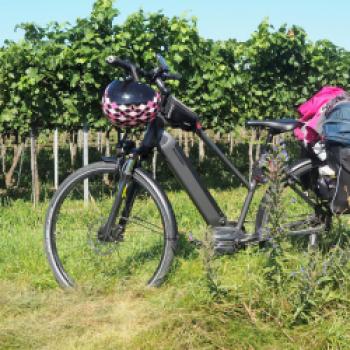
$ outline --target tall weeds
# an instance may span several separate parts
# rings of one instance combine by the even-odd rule
[[[265,203],[268,217],[268,226],[267,231],[272,243],[265,266],[265,276],[267,280],[276,290],[282,286],[284,279],[284,270],[283,265],[284,253],[283,244],[284,237],[283,233],[282,219],[285,212],[284,204],[282,200],[282,192],[285,185],[284,168],[287,158],[287,154],[285,153],[284,144],[281,145],[273,146],[270,154],[266,158],[267,176],[270,184]]]
[[[271,153],[266,159],[266,166],[268,170],[269,188],[266,204],[268,208],[268,223],[267,232],[269,236],[267,248],[262,250],[255,247],[250,247],[237,253],[246,263],[253,255],[261,257],[261,266],[257,267],[257,271],[249,272],[253,275],[243,281],[234,280],[236,284],[229,288],[223,281],[225,277],[219,266],[220,258],[214,257],[213,247],[208,234],[202,248],[203,263],[205,272],[206,285],[213,298],[214,303],[220,301],[220,308],[227,309],[245,310],[247,317],[255,322],[273,322],[283,328],[293,328],[298,325],[307,325],[320,323],[330,315],[341,315],[347,319],[350,315],[350,256],[349,233],[343,219],[336,218],[332,230],[325,233],[320,237],[319,249],[313,250],[306,250],[304,245],[292,244],[284,231],[283,218],[289,209],[284,202],[282,194],[285,186],[284,168],[288,159],[283,146],[274,146]],[[336,341],[337,346],[344,343]]]

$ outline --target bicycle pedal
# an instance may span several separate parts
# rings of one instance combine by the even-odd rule
[[[201,247],[203,244],[204,243],[200,240],[194,237],[192,233],[190,232],[188,236],[188,240],[190,244],[194,245],[196,247]]]

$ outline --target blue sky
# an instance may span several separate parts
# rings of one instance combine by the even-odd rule
[[[251,34],[264,17],[269,17],[271,23],[276,27],[284,23],[299,25],[305,29],[311,40],[328,39],[338,45],[350,50],[350,0],[340,0],[332,2],[323,0],[231,0],[204,1],[200,0],[116,0],[115,5],[120,11],[118,22],[124,21],[127,16],[142,7],[146,12],[161,10],[169,16],[186,14],[197,17],[199,30],[201,35],[208,38],[219,39],[235,38],[242,41],[247,40]],[[67,21],[73,22],[77,17],[86,17],[90,11],[94,0],[0,0],[0,46],[6,38],[17,40],[21,36],[20,32],[14,33],[15,25],[22,22],[34,21],[42,25],[53,20],[60,22]]]

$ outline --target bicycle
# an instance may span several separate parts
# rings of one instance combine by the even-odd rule
[[[157,85],[161,98],[161,112],[147,127],[139,148],[125,135],[117,144],[118,157],[102,157],[101,161],[89,165],[78,170],[66,178],[52,198],[47,212],[44,231],[46,255],[55,277],[61,287],[68,288],[80,284],[100,284],[116,276],[139,283],[140,278],[149,286],[160,286],[165,279],[175,256],[179,236],[174,212],[166,194],[158,183],[141,166],[154,149],[158,149],[168,165],[197,208],[207,224],[212,229],[215,249],[218,253],[233,253],[242,246],[269,241],[269,217],[268,190],[263,198],[257,212],[254,232],[246,233],[244,225],[248,211],[257,187],[264,182],[263,170],[259,162],[255,164],[251,182],[246,178],[208,136],[203,129],[196,114],[172,95],[165,81],[182,78],[178,73],[171,73],[163,56],[157,55],[158,67],[148,72],[127,61],[111,56],[106,61],[115,67],[121,67],[130,75],[128,79],[138,82],[141,75],[148,83]],[[248,191],[237,222],[230,221],[214,199],[191,163],[173,137],[165,129],[166,125],[194,132],[204,143],[225,165],[233,176],[237,177]],[[310,236],[313,245],[318,234],[329,228],[332,216],[327,204],[320,194],[318,180],[318,169],[322,162],[309,152],[306,157],[283,169],[287,197],[291,188],[298,197],[298,202],[308,204],[308,213],[297,213],[298,219],[284,217],[284,230],[291,236]],[[267,130],[266,141],[262,147],[260,159],[267,155],[273,136],[294,130],[301,123],[291,119],[278,120],[248,121],[246,126]]]

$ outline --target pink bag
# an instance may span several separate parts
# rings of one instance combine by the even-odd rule
[[[299,127],[294,130],[294,134],[296,138],[307,143],[315,143],[320,139],[320,135],[322,131],[322,127],[320,127],[320,120],[323,111],[323,107],[331,100],[337,96],[346,92],[342,88],[330,86],[325,86],[318,92],[308,100],[304,103],[299,106],[298,111],[301,116],[299,120],[305,123],[302,127]]]

